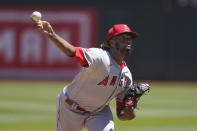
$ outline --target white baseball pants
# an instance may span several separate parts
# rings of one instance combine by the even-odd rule
[[[102,110],[99,112],[90,114],[86,113],[82,113],[74,111],[70,106],[65,103],[65,99],[66,99],[63,93],[62,93],[58,96],[57,113],[57,122],[56,131],[82,131],[83,128],[87,128],[88,130],[89,131],[114,131],[114,125],[112,113],[109,107],[110,106],[107,106]]]

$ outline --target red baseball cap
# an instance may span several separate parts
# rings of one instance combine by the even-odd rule
[[[115,25],[111,28],[108,30],[108,33],[106,39],[109,40],[113,37],[121,34],[126,33],[130,34],[132,37],[133,38],[137,38],[138,36],[137,32],[134,32],[129,28],[130,27],[125,24],[117,24]]]

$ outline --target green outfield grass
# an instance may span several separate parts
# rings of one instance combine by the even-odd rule
[[[136,111],[137,115],[136,119],[131,121],[121,121],[117,119],[116,115],[114,115],[115,127],[115,131],[197,131],[197,83],[183,83],[175,82],[177,83],[170,82],[166,83],[162,82],[151,82],[151,91],[146,95],[142,97],[138,105],[139,109]],[[25,81],[0,81],[0,131],[54,131],[56,124],[55,120],[56,118],[56,102],[58,94],[67,83],[65,82],[57,82]],[[115,114],[115,105],[113,100],[111,103],[112,112]]]

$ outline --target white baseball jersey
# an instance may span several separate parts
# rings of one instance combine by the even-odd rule
[[[84,48],[76,47],[76,56],[73,58],[76,60],[83,66],[81,70],[74,79],[71,84],[70,84],[64,88],[63,92],[74,102],[75,102],[81,107],[87,110],[87,111],[94,112],[104,108],[104,106],[108,105],[110,101],[111,100],[117,96],[117,100],[119,100],[123,99],[123,95],[125,88],[131,86],[132,84],[132,77],[130,72],[125,63],[124,61],[121,66],[117,64],[114,60],[110,55],[108,51],[98,48],[90,48],[86,49]]]

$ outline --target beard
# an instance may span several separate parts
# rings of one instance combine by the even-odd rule
[[[119,45],[120,44],[116,43],[116,49],[119,53],[124,55],[126,57],[131,55],[131,49],[127,49],[123,48],[125,49],[121,49],[120,50]]]
[[[125,57],[128,56],[132,55],[131,54],[131,50],[125,50],[124,53]]]

